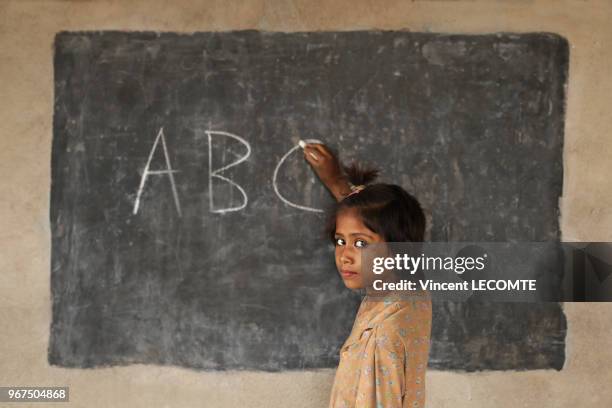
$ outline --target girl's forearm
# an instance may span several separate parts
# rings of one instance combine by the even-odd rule
[[[347,195],[351,192],[350,186],[348,181],[344,176],[339,176],[339,177],[329,180],[323,182],[333,195],[337,201],[341,201]]]

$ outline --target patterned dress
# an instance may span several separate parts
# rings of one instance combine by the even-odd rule
[[[333,385],[329,408],[410,408],[425,407],[425,377],[429,354],[432,313],[430,293],[421,291],[405,296],[390,295],[384,298],[365,296],[361,303],[350,335],[340,350],[340,360]]]

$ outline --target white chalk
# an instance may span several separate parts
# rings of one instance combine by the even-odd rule
[[[305,140],[299,140],[298,145],[303,149],[306,145],[307,144],[312,143],[323,144],[323,142],[321,140],[317,139],[307,139]]]

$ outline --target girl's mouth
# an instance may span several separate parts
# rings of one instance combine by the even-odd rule
[[[351,271],[347,270],[341,270],[341,274],[343,278],[353,278],[358,276],[358,273],[356,272]]]

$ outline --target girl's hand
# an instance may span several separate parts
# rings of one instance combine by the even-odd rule
[[[325,183],[335,180],[342,176],[342,172],[340,167],[340,163],[334,155],[325,145],[317,143],[307,143],[304,148],[304,156],[306,160],[312,167],[322,181]]]
[[[340,163],[334,154],[325,145],[318,143],[307,143],[303,149],[305,159],[312,167],[315,172],[321,180],[332,193],[338,201],[351,192],[348,182],[342,171]]]

